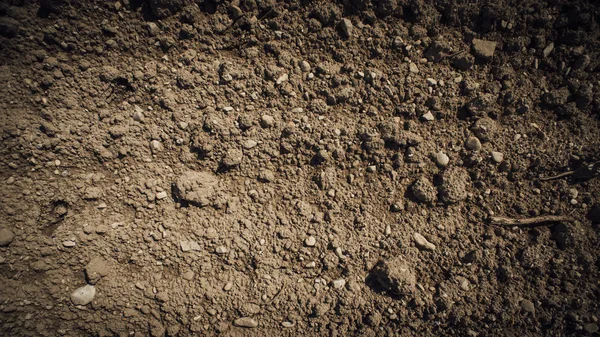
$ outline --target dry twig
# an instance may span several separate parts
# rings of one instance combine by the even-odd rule
[[[522,218],[520,219],[516,218],[504,217],[500,216],[496,217],[491,217],[491,224],[498,225],[512,226],[523,225],[532,225],[544,223],[559,222],[565,222],[572,221],[572,218],[565,216],[558,216],[546,215],[548,216],[543,216],[528,218]]]
[[[568,172],[561,173],[557,175],[543,178],[541,177],[538,179],[541,181],[548,181],[557,179],[572,175],[575,171],[566,171]]]

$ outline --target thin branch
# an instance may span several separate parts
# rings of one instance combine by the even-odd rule
[[[568,172],[561,173],[557,175],[543,178],[541,177],[538,179],[541,181],[548,181],[557,179],[572,175],[575,171],[566,171]]]
[[[567,216],[558,216],[546,215],[548,216],[543,216],[528,218],[522,218],[522,219],[506,217],[491,217],[491,224],[498,225],[512,226],[525,225],[532,225],[544,223],[561,222],[569,222],[574,220]]]

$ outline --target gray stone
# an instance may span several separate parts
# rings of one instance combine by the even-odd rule
[[[5,228],[1,228],[3,229],[0,229],[0,247],[5,247],[9,245],[14,240],[15,234],[10,230]]]
[[[260,123],[263,128],[269,128],[273,126],[274,126],[275,122],[274,118],[272,116],[268,115],[263,115],[261,118],[261,119]]]
[[[79,288],[72,293],[70,297],[71,297],[71,301],[76,305],[86,305],[90,303],[93,299],[96,293],[96,290],[94,286],[90,285],[86,285],[80,288]]]
[[[305,245],[309,247],[314,247],[316,244],[316,239],[312,236],[310,236],[305,239]]]
[[[473,137],[469,137],[465,142],[465,147],[470,150],[474,151],[478,151],[481,150],[482,146],[480,141],[477,137],[471,136]]]
[[[587,333],[592,334],[596,333],[599,329],[598,325],[595,323],[589,323],[584,325],[584,329]]]

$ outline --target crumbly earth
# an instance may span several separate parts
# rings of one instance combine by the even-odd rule
[[[351,0],[343,1],[207,0],[1,0],[0,9],[0,336],[487,336],[548,336],[597,335],[600,316],[599,268],[600,138],[600,7],[593,1],[495,1]],[[526,227],[491,225],[490,216],[526,218],[543,215],[565,215],[571,220]],[[411,186],[418,178],[428,183],[426,202],[415,197]],[[480,140],[471,148],[464,145],[471,136]],[[449,157],[438,163],[440,151]]]

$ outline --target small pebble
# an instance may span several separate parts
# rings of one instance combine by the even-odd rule
[[[63,241],[63,243],[62,243],[64,247],[71,248],[76,246],[76,242],[75,242],[71,240],[65,240],[67,241]]]
[[[218,254],[224,254],[228,253],[228,249],[224,246],[220,246],[216,248],[215,251]]]
[[[332,280],[332,284],[335,289],[343,289],[345,287],[346,281],[343,279],[337,279],[333,281]]]
[[[243,317],[236,319],[233,323],[235,326],[249,328],[254,328],[258,326],[258,322],[252,318],[250,317]]]
[[[492,153],[491,151],[492,158],[495,163],[501,163],[503,161],[504,157],[503,153],[499,152],[497,152],[493,151]]]
[[[434,121],[435,119],[434,115],[430,112],[428,112],[422,115],[422,119],[425,121]]]
[[[480,141],[477,137],[471,136],[473,137],[469,137],[465,142],[465,147],[473,151],[477,151],[481,150],[482,146]]]
[[[285,328],[290,328],[294,326],[294,323],[287,321],[283,322],[282,321],[282,326]]]
[[[269,115],[263,115],[260,122],[261,126],[265,128],[269,128],[273,126],[275,122],[273,117]]]
[[[160,141],[156,140],[152,140],[150,144],[150,148],[152,152],[153,153],[154,153],[158,152],[162,150],[162,145]]]
[[[432,251],[435,250],[436,246],[428,241],[428,240],[419,233],[414,233],[413,237],[417,246],[421,249]]]
[[[530,313],[535,314],[535,307],[533,303],[529,300],[524,300],[521,302],[521,306],[523,310]]]
[[[161,200],[167,198],[168,195],[166,191],[163,191],[156,194],[156,199]]]
[[[314,247],[316,244],[316,239],[312,236],[310,236],[305,239],[305,245],[309,247]]]
[[[441,151],[436,154],[436,164],[442,167],[446,167],[449,163],[449,159],[448,155]]]
[[[191,271],[187,271],[182,274],[182,277],[184,280],[191,281],[194,279],[195,274],[194,272],[190,270]]]
[[[416,64],[411,62],[410,64],[409,62],[409,71],[412,73],[419,73],[419,70]]]
[[[316,267],[316,263],[313,261],[308,263],[304,266],[306,267],[304,268],[311,269]]]
[[[228,282],[223,288],[224,291],[228,291],[232,289],[233,285],[233,283],[232,282]]]

